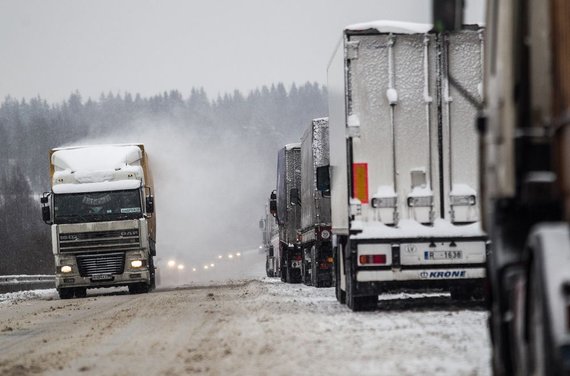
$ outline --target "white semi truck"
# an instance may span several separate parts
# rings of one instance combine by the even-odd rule
[[[380,21],[347,27],[328,67],[330,155],[330,174],[319,174],[318,186],[321,191],[331,190],[333,249],[337,299],[354,310],[376,307],[379,293],[389,290],[405,288],[442,288],[450,290],[453,298],[466,299],[482,293],[487,249],[487,239],[480,226],[478,146],[473,120],[477,110],[448,83],[451,74],[474,96],[479,97],[483,81],[482,64],[483,30],[476,25],[452,34],[431,33],[432,25]]]
[[[150,172],[148,157],[142,144],[85,146],[51,149],[50,154],[51,191],[44,194],[41,200],[43,221],[51,225],[53,253],[55,257],[57,291],[62,299],[86,296],[86,288],[128,286],[130,293],[145,293],[154,287],[155,271],[153,258],[156,254],[156,218],[154,214],[153,181]]]

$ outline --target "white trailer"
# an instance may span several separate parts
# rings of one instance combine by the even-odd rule
[[[432,33],[430,25],[380,21],[347,27],[328,67],[330,154],[330,179],[334,266],[338,300],[354,310],[375,307],[378,295],[384,291],[402,288],[449,288],[454,298],[469,298],[481,289],[485,274],[487,239],[479,224],[478,163],[477,137],[474,122],[476,110],[448,84],[450,74],[472,95],[478,97],[481,91],[483,30],[476,25],[451,35]]]

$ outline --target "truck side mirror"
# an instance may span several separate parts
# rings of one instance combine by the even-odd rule
[[[290,191],[290,199],[291,205],[299,205],[299,207],[301,203],[300,199],[299,190],[296,188],[292,188]]]
[[[154,213],[154,197],[151,195],[146,197],[146,212],[150,214]]]
[[[327,166],[323,166],[317,167],[317,190],[323,194],[323,196],[329,196],[330,194],[330,165],[325,165]]]
[[[42,206],[42,218],[45,223],[50,224],[51,220],[51,216],[50,207],[48,206]]]
[[[463,25],[464,9],[465,5],[464,0],[432,0],[432,7],[433,23],[435,31],[439,33],[449,31],[460,31]]]
[[[49,199],[50,193],[48,192],[44,192],[40,199],[40,202],[42,206],[42,220],[47,224],[51,224],[51,209],[49,205]]]
[[[276,191],[272,191],[269,202],[270,213],[275,217],[277,216],[277,208],[276,195]]]

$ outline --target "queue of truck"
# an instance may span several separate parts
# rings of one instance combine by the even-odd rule
[[[489,244],[480,224],[479,153],[477,134],[472,120],[477,116],[477,109],[448,83],[451,75],[474,97],[482,97],[484,30],[477,25],[466,26],[459,31],[448,33],[435,33],[431,25],[384,21],[351,25],[344,30],[328,69],[329,117],[311,121],[299,144],[286,145],[278,154],[276,190],[270,196],[269,207],[277,222],[276,239],[266,264],[274,266],[268,275],[280,276],[284,282],[299,282],[318,287],[335,286],[337,299],[355,310],[375,308],[380,293],[401,289],[446,289],[454,299],[482,298],[486,260]]]

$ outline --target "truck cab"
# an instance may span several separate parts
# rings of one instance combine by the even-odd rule
[[[51,191],[44,194],[41,200],[44,221],[51,225],[52,245],[56,268],[56,287],[61,298],[84,297],[88,288],[128,286],[130,293],[149,292],[155,285],[155,272],[153,258],[156,254],[154,200],[148,158],[142,144],[58,148],[50,151]]]

